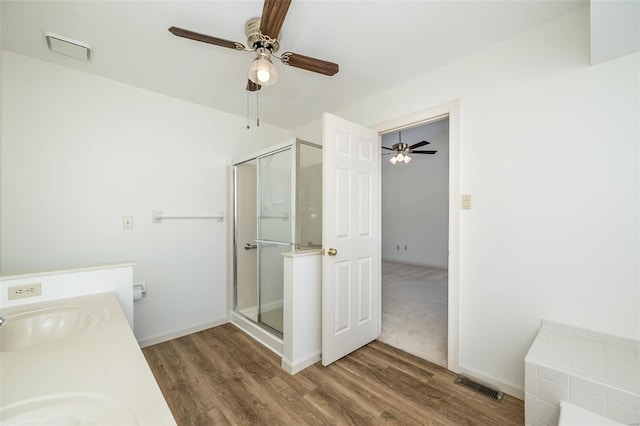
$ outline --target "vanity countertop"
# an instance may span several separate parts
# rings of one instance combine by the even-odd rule
[[[0,313],[7,320],[0,329],[1,350],[0,355],[0,421],[3,425],[24,424],[169,425],[176,425],[175,421],[126,319],[114,293],[109,292],[3,308]],[[79,320],[64,314],[69,312],[91,312]],[[64,330],[53,337],[49,331],[54,324]],[[16,333],[11,321],[22,322]],[[78,323],[73,327],[64,325],[64,321]]]

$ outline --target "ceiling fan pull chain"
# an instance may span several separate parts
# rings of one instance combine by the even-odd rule
[[[256,124],[257,122],[256,126],[259,127],[260,123],[259,118],[259,91],[256,91]]]
[[[246,116],[247,120],[246,129],[250,129],[250,125],[249,110],[249,91],[247,91],[246,94],[247,95],[246,102]]]

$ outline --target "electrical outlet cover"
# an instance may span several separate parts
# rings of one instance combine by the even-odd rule
[[[31,297],[38,296],[42,295],[41,283],[30,283],[32,284],[27,284],[8,287],[8,300],[12,300]]]

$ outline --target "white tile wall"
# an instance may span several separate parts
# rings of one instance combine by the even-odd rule
[[[640,425],[640,342],[599,333],[543,320],[541,328],[525,359],[525,423],[529,426],[554,426],[558,424],[560,402],[565,401],[589,411],[619,422],[626,425]]]

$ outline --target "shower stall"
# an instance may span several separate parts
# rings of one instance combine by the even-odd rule
[[[296,139],[234,163],[234,278],[234,313],[281,340],[283,336],[283,311],[284,253],[321,247],[322,225],[322,152],[320,146]]]

